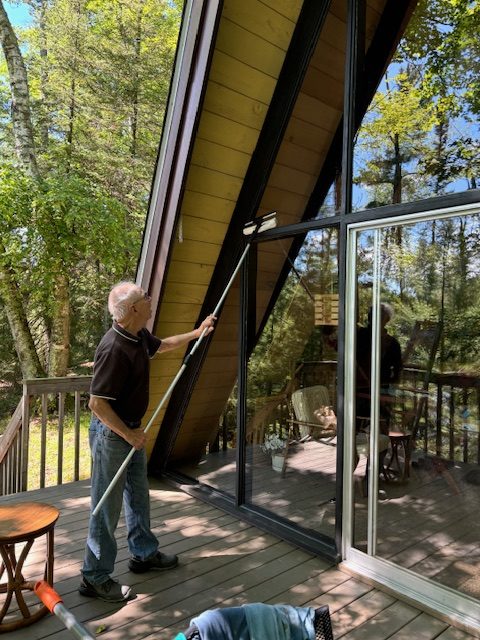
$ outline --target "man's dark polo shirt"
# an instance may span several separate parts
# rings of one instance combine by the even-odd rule
[[[137,336],[131,334],[114,322],[112,326],[102,338],[95,352],[93,375],[90,394],[108,400],[112,408],[121,419],[133,426],[141,421],[148,407],[149,395],[149,379],[150,359],[157,351],[162,341],[153,335],[146,329],[142,329]]]

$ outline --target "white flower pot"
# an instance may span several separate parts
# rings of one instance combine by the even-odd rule
[[[281,454],[272,454],[272,468],[274,471],[281,472],[283,469],[284,464],[285,456]]]

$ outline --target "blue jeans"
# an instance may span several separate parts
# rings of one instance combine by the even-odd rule
[[[115,534],[119,519],[123,500],[129,551],[135,559],[143,561],[155,555],[158,549],[158,541],[150,528],[150,507],[146,451],[142,449],[135,452],[126,468],[96,516],[90,515],[89,528],[82,574],[91,584],[103,584],[113,572],[117,549]],[[131,449],[129,444],[105,425],[97,418],[92,416],[89,434],[93,463],[91,483],[91,506],[92,512]]]

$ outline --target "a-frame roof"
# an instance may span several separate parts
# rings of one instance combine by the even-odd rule
[[[188,331],[214,308],[240,254],[243,223],[269,210],[277,210],[279,224],[286,225],[314,217],[340,167],[347,12],[347,0],[204,0],[186,4],[179,51],[139,271],[139,281],[152,292],[157,313],[153,328],[159,337]],[[216,435],[219,419],[236,379],[238,331],[238,289],[232,288],[202,368],[186,372],[171,395],[166,413],[160,415],[158,428],[150,430],[149,451],[155,446],[153,458],[160,464],[168,452],[175,459],[197,459]],[[365,64],[358,82],[357,113],[360,122],[415,5],[415,1],[365,0]],[[268,243],[258,251],[257,302],[257,324],[261,323],[285,262],[285,254]],[[159,402],[182,363],[182,353],[171,352],[153,364],[151,379],[151,412]]]

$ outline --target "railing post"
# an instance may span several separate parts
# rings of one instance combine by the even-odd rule
[[[60,485],[63,483],[63,463],[64,449],[63,445],[64,439],[64,430],[65,408],[65,393],[59,391],[58,398],[58,447],[57,470],[57,484]]]
[[[77,389],[74,393],[74,461],[74,480],[78,482],[80,475],[80,393]]]
[[[30,406],[30,398],[28,386],[25,380],[23,383],[23,391],[22,400],[23,404],[22,409],[22,420],[21,435],[19,439],[20,451],[20,466],[17,487],[17,491],[27,491],[28,475],[28,461],[29,439]]]
[[[480,389],[478,386],[476,389],[477,411],[477,425],[480,420]],[[477,430],[477,464],[480,464],[480,434]]]
[[[449,415],[449,460],[455,460],[455,432],[454,425],[455,405],[454,390],[453,385],[450,385]]]
[[[437,383],[437,396],[436,419],[436,455],[441,457],[443,447],[442,438],[442,402],[443,386],[440,380]]]
[[[41,424],[40,447],[40,488],[45,488],[46,470],[46,458],[47,430],[48,408],[48,394],[42,392],[41,397]]]
[[[469,456],[468,447],[469,443],[469,439],[468,426],[467,422],[462,425],[463,431],[463,462],[468,464]],[[467,421],[468,415],[468,391],[464,387],[462,394],[462,403],[463,408],[464,418],[466,422]]]

